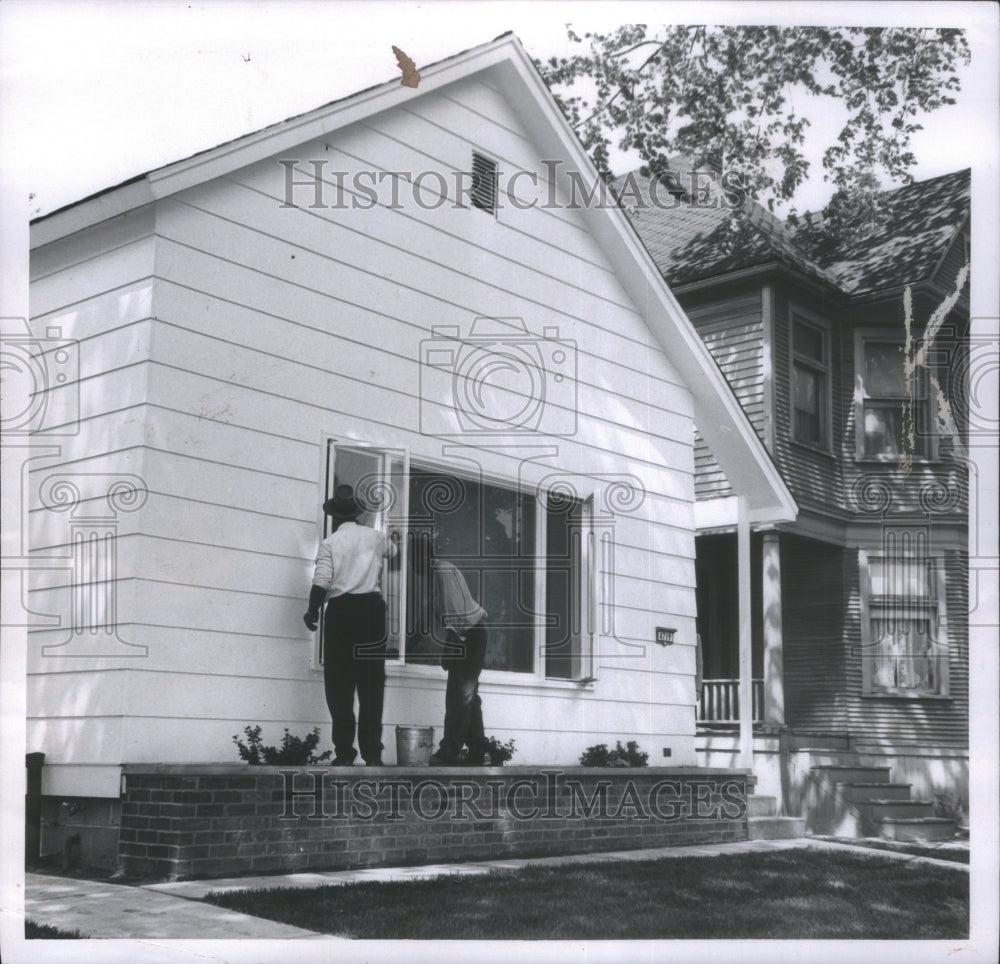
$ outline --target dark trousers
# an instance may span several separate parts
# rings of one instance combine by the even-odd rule
[[[442,658],[442,665],[448,672],[445,702],[446,706],[443,738],[440,743],[441,752],[449,756],[457,755],[465,744],[472,754],[481,753],[485,747],[485,739],[481,700],[478,692],[479,678],[483,665],[487,642],[486,626],[481,624],[471,628],[463,642],[458,641],[454,633],[449,633],[449,644],[461,650],[453,655],[447,655]]]
[[[336,761],[344,763],[352,762],[356,755],[354,744],[356,724],[354,709],[355,692],[358,700],[357,734],[362,757],[369,763],[380,761],[383,745],[381,740],[385,674],[386,608],[380,593],[342,595],[331,598],[326,605],[324,629],[324,672],[325,694],[332,720],[332,732]]]

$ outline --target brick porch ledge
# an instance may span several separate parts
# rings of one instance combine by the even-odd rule
[[[517,766],[495,768],[267,766],[238,764],[130,764],[123,767],[124,778],[118,868],[127,876],[154,876],[173,880],[252,874],[394,866],[518,856],[535,856],[747,840],[747,795],[755,780],[746,770],[717,768],[613,768]]]

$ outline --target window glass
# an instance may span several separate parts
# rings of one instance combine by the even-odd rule
[[[926,562],[919,560],[894,560],[872,559],[869,565],[870,582],[872,594],[876,596],[903,596],[923,599],[929,595],[928,570]]]
[[[810,369],[796,365],[793,372],[793,388],[795,421],[794,430],[796,439],[817,444],[822,443],[822,431],[820,397],[821,376]]]
[[[452,563],[463,574],[471,594],[488,613],[489,636],[484,668],[532,673],[535,613],[535,514],[534,499],[505,487],[421,469],[411,469],[409,492],[411,532],[432,532],[435,557]],[[419,612],[420,603],[414,599],[417,584],[408,578],[408,606]]]
[[[912,558],[874,558],[869,560],[868,570],[870,646],[867,651],[869,692],[903,695],[945,695],[947,688],[947,646],[938,633],[938,601],[935,597],[931,566],[927,557],[920,555]]]
[[[923,456],[927,454],[930,421],[926,371],[921,367],[914,370],[909,380],[912,397],[907,396],[907,383],[902,342],[865,341],[863,345],[863,376],[864,397],[859,413],[863,434],[862,452],[867,457],[912,455]]]
[[[828,364],[825,330],[793,318],[792,327],[793,362],[792,367],[792,437],[797,441],[816,446],[826,446],[829,437],[827,392]]]
[[[550,494],[546,501],[546,534],[545,675],[554,678],[572,679],[581,677],[583,598],[585,518],[583,501],[569,496]]]
[[[793,324],[793,341],[795,353],[812,359],[819,362],[825,361],[823,341],[823,333],[818,329],[797,321]]]
[[[897,343],[867,342],[865,346],[865,364],[864,381],[866,394],[871,397],[890,397],[901,398],[906,396],[904,358],[901,345]]]

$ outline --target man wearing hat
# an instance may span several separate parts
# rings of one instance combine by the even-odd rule
[[[334,765],[352,765],[357,754],[354,745],[356,723],[354,711],[355,691],[358,699],[357,735],[362,757],[368,765],[381,765],[383,696],[385,675],[386,608],[380,589],[383,559],[395,555],[396,546],[387,534],[356,523],[365,510],[350,485],[340,485],[322,507],[332,521],[333,531],[320,543],[305,623],[312,632],[316,630],[324,599],[326,603],[324,630],[324,671],[325,693],[331,716],[335,752]]]

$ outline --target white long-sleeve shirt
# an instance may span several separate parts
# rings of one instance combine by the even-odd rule
[[[318,550],[313,580],[313,584],[327,590],[327,598],[348,594],[360,594],[380,591],[383,558],[395,556],[396,547],[387,534],[352,522],[345,522],[321,542]]]

